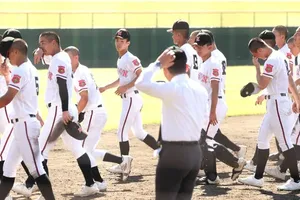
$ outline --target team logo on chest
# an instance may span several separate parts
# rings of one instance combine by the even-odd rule
[[[121,76],[126,77],[128,76],[128,71],[120,68],[118,71]]]
[[[199,80],[204,83],[207,83],[208,81],[208,76],[205,75],[201,73],[199,73],[198,76],[198,80]]]
[[[267,71],[265,72],[271,73],[273,69],[273,65],[269,64],[267,64],[265,70]]]
[[[63,66],[58,66],[58,71],[60,74],[64,74],[65,72],[65,67]]]
[[[21,76],[15,74],[12,78],[12,82],[16,84],[20,82]]]
[[[84,87],[86,84],[85,80],[79,80],[78,83],[79,81],[79,86],[82,87]]]
[[[286,57],[289,59],[292,59],[292,54],[291,53],[287,53]]]

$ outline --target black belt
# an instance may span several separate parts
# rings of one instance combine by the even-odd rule
[[[218,96],[219,99],[222,99],[222,96]]]
[[[47,106],[49,109],[51,107],[51,103],[48,103]]]
[[[97,106],[98,108],[102,107],[102,104],[100,104]]]
[[[273,95],[265,95],[265,99],[271,99],[271,96]],[[280,93],[280,96],[287,96],[287,94],[285,93]]]
[[[122,95],[121,94],[121,98],[126,98],[126,93]],[[140,92],[138,90],[134,90],[134,93],[137,94]]]
[[[199,145],[199,141],[161,141],[161,144],[164,145],[164,144],[171,145],[175,145],[186,146]]]
[[[13,124],[18,122],[19,120],[19,118],[14,118],[16,119],[11,119],[11,123]],[[29,114],[29,117],[34,118],[32,117],[36,117],[37,116],[33,114]]]

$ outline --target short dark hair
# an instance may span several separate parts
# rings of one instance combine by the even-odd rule
[[[59,46],[61,45],[60,40],[60,38],[58,34],[52,31],[46,31],[48,32],[44,32],[40,34],[40,37],[45,37],[50,41],[51,41],[55,40],[56,42]]]
[[[68,53],[69,52],[74,56],[79,56],[80,54],[80,52],[78,48],[74,46],[70,46],[64,49],[64,51]]]
[[[24,41],[26,40],[20,39],[14,39],[13,43],[12,44],[11,49],[16,50],[17,50],[25,56],[27,56],[28,50],[28,46],[26,42]]]
[[[259,48],[263,48],[267,47],[265,42],[261,39],[257,37],[255,38],[253,38],[249,41],[248,46],[248,47],[251,52],[257,52],[257,51]]]
[[[290,37],[287,41],[288,44],[293,43],[294,43],[294,37],[292,37],[294,36]]]
[[[211,37],[213,43],[215,43],[214,35],[213,34],[210,30],[202,29],[201,32],[206,33]]]
[[[181,30],[173,30],[173,32],[176,32],[181,34],[185,39],[189,39],[189,30],[185,30],[183,29]]]
[[[174,51],[175,55],[174,63],[173,66],[169,67],[168,70],[171,74],[175,75],[179,74],[186,73],[186,65],[187,59],[186,55],[184,51],[178,47],[173,46],[168,48],[173,51]]]
[[[288,37],[288,31],[287,27],[286,27],[282,25],[277,25],[279,26],[276,26],[272,29],[274,30],[280,33],[280,34],[285,36],[285,39],[289,38]]]

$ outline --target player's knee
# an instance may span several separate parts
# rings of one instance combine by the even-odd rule
[[[270,146],[269,142],[259,141],[258,142],[258,148],[264,150],[265,149],[269,149],[270,147]]]
[[[283,152],[284,152],[294,147],[294,146],[291,141],[285,141],[287,142],[283,141],[285,142],[279,142],[279,145],[282,151]]]
[[[134,132],[134,134],[138,139],[143,140],[146,138],[147,134],[147,132],[143,130],[138,131]]]

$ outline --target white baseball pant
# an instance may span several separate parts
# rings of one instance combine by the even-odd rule
[[[300,147],[300,127],[299,114],[297,114],[295,115],[296,121],[296,122],[294,126],[294,129],[292,135],[292,143],[295,145],[299,145]]]
[[[268,99],[266,104],[267,110],[260,128],[258,138],[258,149],[270,149],[270,141],[273,134],[274,134],[278,141],[279,145],[283,152],[293,147],[291,136],[294,120],[293,122],[292,106],[292,102],[288,96],[271,95],[270,99]]]
[[[51,105],[51,106],[48,110],[48,115],[46,119],[39,138],[39,143],[41,151],[42,154],[45,159],[48,159],[48,155],[50,150],[55,146],[56,142],[57,141],[49,143],[48,142],[48,141],[52,132],[54,127],[59,120],[62,120],[62,109],[60,106],[56,105]],[[76,139],[72,137],[65,131],[61,134],[61,137],[68,150],[70,150],[76,159],[77,159],[86,153],[86,152],[82,146],[82,141]],[[78,121],[78,114],[76,106],[72,104],[69,105],[69,110],[70,114],[73,118],[73,121]]]
[[[29,171],[31,175],[36,178],[46,173],[45,172],[42,164],[43,158],[39,146],[38,142],[38,138],[40,134],[40,122],[34,117],[29,117],[21,119],[13,124],[14,127],[13,132],[14,137],[11,144],[10,148],[9,148],[7,157],[4,163],[3,172],[4,170],[4,176],[12,178],[16,177],[16,174],[18,166],[21,162],[23,160]]]
[[[131,129],[133,133],[138,139],[143,140],[147,137],[147,133],[143,128],[141,113],[142,106],[143,106],[142,98],[138,93],[132,92],[126,93],[126,98],[123,94],[122,97],[122,111],[119,124],[118,131],[117,131],[119,142],[124,142],[128,141],[128,136],[130,128]]]
[[[215,142],[213,140],[215,136],[216,135],[221,123],[225,119],[228,108],[224,99],[218,99],[218,102],[216,108],[216,114],[218,123],[215,125],[209,124],[209,114],[208,116],[207,123],[206,121],[207,127],[204,127],[204,131],[205,129],[207,133],[208,138],[209,137],[206,141],[209,146],[213,146],[213,145]],[[208,102],[209,108],[208,114],[209,112],[210,114],[211,102],[211,101]]]
[[[99,149],[96,149],[97,146],[100,140],[101,134],[104,127],[107,121],[107,114],[104,108],[102,107],[98,107],[94,109],[89,111],[85,111],[84,119],[82,122],[82,126],[83,130],[87,131],[88,135],[87,137],[82,143],[83,148],[87,151],[89,157],[93,157],[95,160],[99,160],[103,161],[103,159],[107,151]],[[94,167],[98,165],[92,161],[94,159],[91,159],[91,166]]]
[[[0,133],[2,133],[2,137],[0,139],[0,161],[2,161],[6,160],[7,154],[13,138],[13,133],[12,135],[13,130],[13,126],[10,122],[8,114],[8,108],[6,107],[4,107],[0,109]]]

